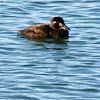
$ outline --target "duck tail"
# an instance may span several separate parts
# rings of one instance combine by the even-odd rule
[[[25,30],[16,30],[17,33],[24,34],[26,33]]]

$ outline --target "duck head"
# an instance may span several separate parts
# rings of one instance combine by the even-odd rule
[[[64,20],[60,17],[55,17],[53,18],[52,18],[50,26],[52,28],[55,30],[63,29],[64,30],[70,30],[70,28],[69,28],[65,25]]]

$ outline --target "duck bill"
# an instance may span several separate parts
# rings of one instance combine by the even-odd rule
[[[64,24],[62,27],[64,30],[70,30],[70,28]]]

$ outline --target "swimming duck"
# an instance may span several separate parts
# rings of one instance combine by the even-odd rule
[[[67,31],[71,29],[69,28],[65,25],[64,20],[60,17],[53,17],[50,24],[40,24],[32,26],[30,26],[26,28],[23,30],[18,30],[17,32],[21,33],[19,34],[24,34],[28,37],[43,38],[51,37],[52,38],[68,37],[69,31]]]

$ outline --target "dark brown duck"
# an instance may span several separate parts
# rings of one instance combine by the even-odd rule
[[[52,19],[50,24],[39,24],[34,26],[30,26],[23,30],[16,31],[20,33],[20,34],[24,34],[28,37],[42,38],[46,38],[50,37],[54,38],[67,37],[69,33],[68,29],[69,30],[70,30],[65,24],[63,19],[60,17],[56,17],[52,18]]]

